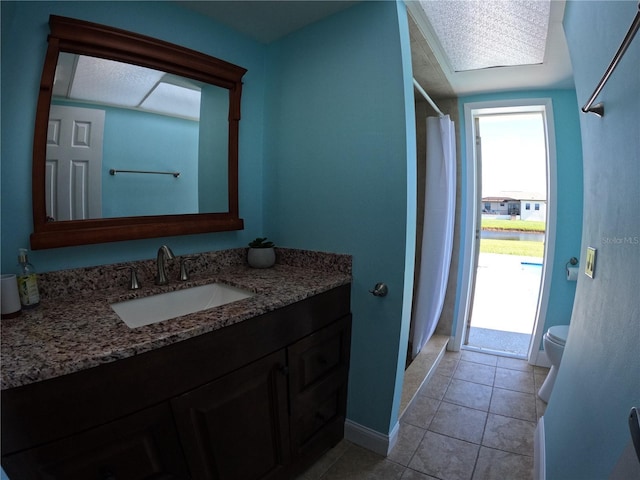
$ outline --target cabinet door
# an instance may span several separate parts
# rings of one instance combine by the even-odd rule
[[[286,362],[285,350],[280,350],[221,378],[172,400],[172,407],[183,446],[192,476],[195,480],[245,480],[285,478],[285,470],[289,458]]]
[[[3,466],[10,479],[33,480],[164,480],[189,478],[186,464],[182,455],[170,408],[167,402],[124,418],[56,442],[5,457],[3,461]]]
[[[344,423],[345,419],[350,346],[351,315],[347,315],[334,323],[300,340],[288,348],[290,376],[291,434],[294,457],[303,463],[307,459],[311,459],[336,444],[344,436]]]

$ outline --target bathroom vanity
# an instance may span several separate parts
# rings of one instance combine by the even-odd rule
[[[115,300],[142,294],[113,289],[63,302],[45,298],[41,309],[3,323],[2,465],[11,479],[264,479],[293,478],[342,438],[345,416],[351,329],[349,273],[296,266],[295,254],[289,264],[278,264],[273,269],[253,270],[240,263],[196,274],[190,284],[225,283],[253,291],[254,296],[219,307],[134,329],[125,326],[109,305]],[[174,284],[164,288],[184,288]]]
[[[351,320],[350,311],[351,256],[278,249],[276,266],[268,269],[248,268],[245,248],[183,257],[167,265],[166,285],[164,267],[157,269],[160,286],[154,285],[155,267],[153,260],[39,275],[41,306],[14,319],[3,320],[0,353],[2,466],[12,480],[47,479],[150,479],[290,479],[343,437],[349,364]],[[33,220],[32,249],[49,248],[244,229],[238,201],[238,146],[243,78],[247,70],[219,58],[133,32],[51,14],[37,107],[33,146]],[[118,203],[126,184],[134,197],[147,182],[121,182],[114,195],[81,200],[101,206],[88,216],[66,214],[70,208],[55,209],[45,186],[56,182],[46,164],[51,145],[64,144],[63,136],[49,142],[50,124],[63,125],[62,104],[80,110],[88,99],[66,95],[73,89],[60,87],[61,71],[73,72],[65,81],[80,81],[79,64],[100,78],[100,68],[90,68],[95,64],[158,76],[150,85],[164,83],[196,97],[203,110],[189,114],[194,133],[203,132],[197,145],[190,145],[190,164],[183,154],[171,159],[171,172],[164,171],[166,161],[154,158],[151,163],[128,162],[125,154],[109,173],[121,175],[171,174],[176,179],[184,169],[198,172],[190,192],[205,184],[190,206],[179,193],[161,207],[143,211],[122,210]],[[245,298],[179,315],[154,323],[157,310],[134,309],[133,317],[148,314],[143,322],[124,322],[115,306],[143,297],[186,298],[191,297],[169,292],[204,287],[208,292],[214,283],[220,291],[238,289],[249,293]],[[114,103],[97,97],[92,113]],[[147,124],[140,139],[165,138],[161,130],[149,136]],[[82,177],[101,184],[100,169]],[[161,261],[172,260],[174,254],[163,245]],[[126,108],[129,124],[140,124],[127,104]],[[139,278],[142,289],[129,291]],[[167,116],[185,116],[161,109]]]

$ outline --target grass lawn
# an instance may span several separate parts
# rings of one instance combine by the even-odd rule
[[[545,232],[545,222],[537,221],[509,220],[482,219],[482,229],[495,230],[505,230],[531,232]]]
[[[544,250],[544,242],[526,241],[500,240],[494,239],[481,239],[480,244],[480,252],[511,255],[538,257],[542,258]]]

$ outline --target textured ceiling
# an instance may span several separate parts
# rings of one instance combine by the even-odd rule
[[[511,67],[502,67],[460,72],[452,71],[445,58],[438,38],[430,28],[425,13],[417,0],[405,0],[408,9],[414,77],[432,98],[449,98],[464,95],[520,90],[549,89],[569,89],[574,87],[571,65],[562,26],[565,0],[555,0],[551,1],[551,16],[545,56],[543,64]],[[264,43],[269,43],[305,26],[357,4],[359,0],[352,1],[338,0],[289,1],[283,0],[258,0],[224,1],[178,1],[180,5],[215,19]]]
[[[437,60],[437,63],[457,96],[510,91],[548,89],[574,89],[572,69],[562,23],[565,5],[565,0],[553,0],[550,4],[550,15],[548,29],[548,34],[543,62],[541,64],[508,66],[465,71],[457,71],[450,65],[441,42],[431,25],[419,1],[406,0],[409,15],[413,20],[413,30],[419,30],[411,36],[417,38],[422,36]],[[459,37],[460,48],[472,51],[475,43],[481,34],[477,34],[465,40]],[[484,15],[497,17],[498,13],[490,10]],[[466,2],[484,3],[484,0],[460,0]],[[501,42],[496,42],[495,49],[502,48]],[[429,0],[434,1],[440,5],[441,0]],[[451,4],[443,1],[442,4]],[[462,23],[465,28],[467,23]],[[496,2],[488,2],[489,5]]]
[[[425,13],[454,72],[506,66],[543,64],[550,13],[550,0],[500,0],[464,1],[441,0],[439,1],[421,1],[420,5]]]

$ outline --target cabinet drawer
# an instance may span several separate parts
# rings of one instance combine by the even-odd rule
[[[189,479],[188,473],[177,437],[169,405],[164,403],[119,420],[58,441],[5,457],[3,461],[3,466],[10,478],[25,480],[85,480],[90,479],[103,480],[154,480]]]
[[[317,402],[314,408],[308,410],[301,415],[297,420],[298,440],[299,445],[307,442],[319,431],[327,424],[332,421],[341,414],[340,409],[340,390],[335,390],[330,392],[328,397],[323,400]]]
[[[347,315],[319,331],[300,340],[288,348],[290,375],[289,383],[290,393],[291,433],[293,456],[302,464],[306,464],[317,456],[337,443],[343,436],[344,421],[346,413],[347,388],[350,346],[351,315]]]
[[[350,315],[347,315],[329,326],[300,340],[288,348],[289,363],[291,378],[290,382],[291,394],[293,403],[307,391],[314,388],[317,384],[338,373],[345,373],[349,363],[350,341]],[[342,377],[336,380],[341,381]]]

